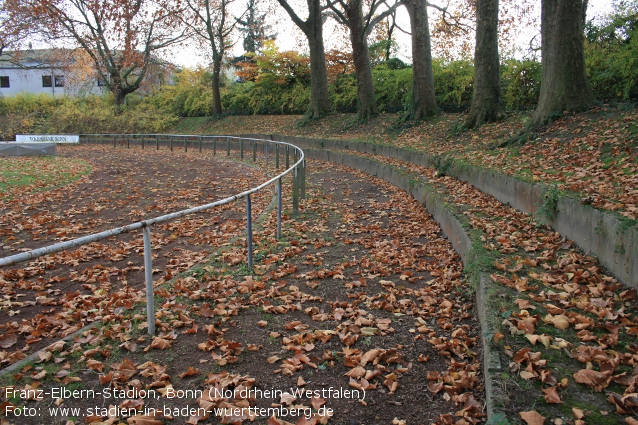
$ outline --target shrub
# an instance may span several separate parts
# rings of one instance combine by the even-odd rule
[[[157,107],[170,110],[174,113],[180,116],[187,117],[210,116],[212,113],[212,102],[211,73],[201,68],[194,69],[183,69],[176,73],[174,77],[174,85],[163,86],[160,91],[152,96],[153,102]]]
[[[586,29],[586,42],[585,46],[587,70],[591,86],[597,97],[602,100],[633,100],[638,99],[638,2],[618,2],[613,5],[612,11],[600,23],[588,22]]]
[[[329,89],[333,110],[344,113],[353,113],[357,111],[357,84],[355,74],[344,74],[342,75],[338,75],[334,83],[330,85]]]
[[[517,110],[531,108],[535,107],[540,93],[541,70],[541,66],[540,62],[529,60],[506,59],[501,66],[501,87],[502,95],[505,106],[508,110]]]
[[[0,96],[0,114],[4,115],[13,113],[26,115],[31,113],[36,112],[46,115],[55,109],[59,105],[65,101],[65,97],[54,97],[49,94],[42,94],[23,93],[12,96]]]
[[[239,115],[252,114],[253,112],[250,105],[251,98],[251,94],[254,84],[253,82],[247,81],[249,82],[234,83],[221,90],[221,97],[223,110],[228,114]]]
[[[116,116],[112,97],[87,96],[80,98],[66,98],[64,102],[55,109],[48,118],[34,126],[33,131],[45,133],[64,133],[75,134],[98,133],[151,133],[165,130],[177,122],[178,117],[169,110],[159,108],[148,98],[131,98],[131,103],[126,105],[120,114]]]
[[[446,111],[459,111],[468,109],[471,103],[473,91],[474,66],[469,60],[460,60],[447,62],[441,59],[434,59],[433,66],[436,99],[439,107]]]
[[[384,69],[384,67],[377,67],[373,72],[375,91],[378,108],[380,112],[396,112],[404,110],[407,105],[407,99],[412,89],[412,68],[394,69]]]

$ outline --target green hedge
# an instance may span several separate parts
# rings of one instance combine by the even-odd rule
[[[226,112],[232,114],[300,114],[305,112],[309,101],[309,87],[297,83],[291,86],[250,82],[232,84],[224,90],[222,96],[223,106]],[[440,108],[450,112],[466,110],[471,103],[473,90],[473,77],[474,69],[471,61],[451,61],[435,60],[433,65],[436,99]],[[534,107],[538,95],[540,76],[540,64],[533,61],[507,60],[502,67],[502,79],[504,100],[508,109],[518,109]],[[411,100],[412,72],[411,67],[389,67],[384,63],[372,69],[377,103],[380,112],[394,112],[406,110]],[[329,87],[333,111],[353,114],[357,109],[357,84],[355,74],[339,75]]]
[[[537,102],[540,91],[541,69],[541,64],[536,61],[527,60],[521,61],[512,59],[508,59],[501,65],[501,85],[503,101],[508,110],[530,109],[535,107]]]
[[[0,115],[15,114],[25,114],[35,113],[48,114],[65,101],[65,99],[61,97],[54,97],[48,94],[42,94],[23,93],[13,96],[0,96]]]
[[[638,1],[622,3],[615,3],[612,12],[598,24],[589,22],[586,28],[586,58],[587,70],[591,86],[598,98],[605,101],[614,100],[626,101],[638,99]]]
[[[80,97],[53,97],[49,95],[20,95],[0,98],[0,130],[5,140],[13,140],[15,134],[24,132],[33,133],[62,133],[79,134],[83,133],[134,132],[160,132],[169,128],[178,121],[179,117],[170,110],[160,106],[160,98],[156,96],[144,97],[133,95],[127,96],[127,102],[120,114],[116,114],[112,96],[107,95],[102,97],[91,95]]]

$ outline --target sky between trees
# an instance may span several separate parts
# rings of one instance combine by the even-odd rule
[[[279,5],[273,4],[267,20],[277,34],[276,43],[281,51],[292,50],[307,52],[308,48],[305,38]],[[535,1],[533,10],[526,25],[520,25],[510,41],[500,40],[507,45],[501,46],[501,57],[513,56],[519,58],[530,56],[529,45],[531,39],[536,36],[537,45],[540,46],[540,1]],[[189,67],[207,66],[210,61],[210,55],[200,47],[191,39],[182,46],[177,46],[166,52],[166,57],[177,65]],[[324,26],[324,37],[326,49],[350,49],[344,30],[339,31],[334,20],[329,19]],[[406,63],[411,63],[411,53],[410,36],[400,31],[395,31],[397,42],[399,46],[396,56]],[[593,19],[607,12],[609,7],[608,0],[589,0],[587,12],[587,20]],[[397,20],[402,28],[408,31],[410,27],[408,15],[404,7],[400,7],[397,14]],[[459,56],[441,48],[440,44],[433,40],[433,53],[436,57],[452,53],[453,58]],[[242,41],[235,35],[237,41],[230,53],[236,56],[243,54]],[[433,22],[439,13],[435,10],[429,10]],[[237,1],[236,6],[240,9],[244,7],[246,2]],[[468,59],[472,59],[474,50],[472,45]],[[241,14],[244,10],[236,10],[235,14]],[[468,38],[473,42],[473,32]],[[540,52],[537,58],[540,60]]]

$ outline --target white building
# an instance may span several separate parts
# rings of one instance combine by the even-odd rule
[[[44,93],[54,95],[100,94],[104,91],[99,81],[89,66],[82,67],[76,51],[61,49],[31,49],[27,50],[5,52],[0,57],[0,95],[9,96],[21,93]]]

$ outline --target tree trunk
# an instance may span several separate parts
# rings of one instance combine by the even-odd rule
[[[393,36],[394,30],[396,26],[396,12],[390,15],[391,21],[388,25],[387,38],[387,43],[385,48],[384,57],[385,62],[388,62],[390,60],[392,51]]]
[[[427,2],[424,0],[408,0],[405,5],[410,17],[412,45],[413,71],[413,103],[410,118],[417,120],[436,115],[439,113],[435,97],[430,34],[427,10]]]
[[[330,111],[331,105],[329,96],[326,61],[323,38],[323,22],[321,14],[321,9],[320,0],[308,0],[308,6],[310,11],[307,23],[307,30],[305,34],[308,40],[309,45],[311,74],[311,89],[310,112],[313,118],[320,118]]]
[[[126,95],[120,84],[115,84],[112,89],[112,92],[114,96],[115,115],[121,115],[122,111],[125,100]]]
[[[309,111],[313,118],[320,118],[331,110],[329,95],[327,76],[327,71],[323,38],[323,22],[322,15],[321,0],[307,0],[308,12],[308,17],[306,21],[302,21],[287,1],[288,0],[278,0],[279,4],[284,8],[293,21],[304,33],[308,40],[310,53],[311,81],[311,95]]]
[[[215,57],[213,61],[212,85],[212,116],[222,116],[222,109],[220,89],[221,58],[218,54],[219,57]]]
[[[485,123],[498,121],[506,117],[501,95],[498,44],[498,0],[477,0],[477,19],[476,40],[474,66],[475,70],[473,99],[468,117],[464,124],[464,128],[471,128],[478,127]]]
[[[543,0],[541,14],[541,32],[542,64],[541,85],[539,101],[532,120],[532,125],[543,125],[555,115],[560,115],[564,111],[583,111],[592,106],[595,100],[587,79],[584,56],[583,11],[583,0]]]
[[[378,115],[375,93],[373,82],[372,69],[367,39],[364,28],[361,0],[350,0],[346,13],[349,23],[350,35],[353,52],[353,59],[357,81],[358,105],[358,115],[360,120],[366,120],[373,116]]]

